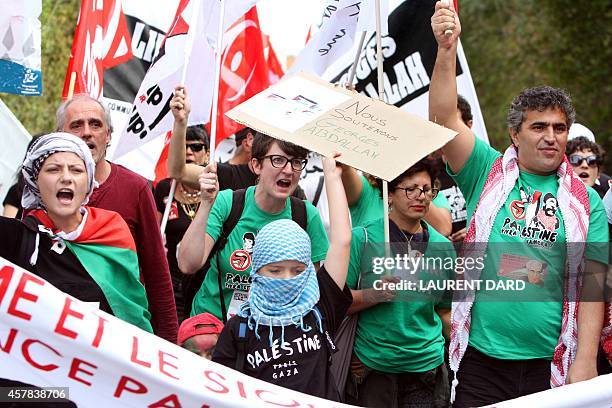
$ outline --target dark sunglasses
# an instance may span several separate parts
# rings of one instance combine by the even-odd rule
[[[186,144],[186,148],[191,148],[192,152],[199,152],[203,150],[205,146],[203,143],[194,143],[192,144]]]
[[[586,157],[583,157],[579,155],[574,154],[569,156],[569,161],[572,166],[578,166],[582,165],[583,161],[587,161],[586,162],[589,167],[594,167],[598,165],[600,161],[600,160],[599,156],[595,155],[591,155]]]

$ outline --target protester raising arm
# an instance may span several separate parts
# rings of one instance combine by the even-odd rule
[[[179,268],[183,273],[192,274],[202,267],[208,258],[215,241],[209,234],[205,232],[210,212],[213,205],[219,189],[216,171],[216,163],[214,162],[206,166],[199,177],[199,184],[201,192],[201,203],[195,217],[189,226],[180,244],[178,254],[178,264]]]
[[[343,186],[348,204],[350,206],[357,204],[361,194],[363,187],[361,178],[356,169],[350,166],[344,164],[340,164],[342,171],[342,180]]]
[[[200,184],[198,178],[203,171],[203,167],[192,163],[185,163],[186,139],[186,132],[188,123],[188,119],[191,107],[187,89],[181,86],[177,86],[173,97],[170,103],[171,110],[174,117],[174,123],[171,141],[170,142],[167,165],[169,177],[174,179],[192,188],[200,188]]]
[[[332,158],[326,156],[323,160],[323,170],[324,174],[326,191],[329,202],[334,204],[329,206],[330,228],[329,238],[330,242],[325,261],[325,266],[327,271],[339,288],[344,288],[345,284],[349,261],[351,234],[351,228],[347,200],[342,181],[342,174],[345,169],[344,166],[337,166],[335,159],[339,157],[341,153],[335,153]]]
[[[456,62],[458,41],[461,30],[460,22],[455,13],[453,5],[446,6],[439,0],[435,6],[435,12],[431,19],[431,26],[438,45],[437,56],[429,90],[429,120],[460,133],[441,149],[444,154],[452,171],[456,173],[460,171],[467,161],[474,147],[474,135],[470,128],[457,116]],[[444,33],[448,30],[452,30],[452,35],[447,37]]]

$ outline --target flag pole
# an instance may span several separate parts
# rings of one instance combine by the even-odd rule
[[[225,9],[225,0],[220,0],[220,18],[218,30],[216,50],[215,79],[213,91],[212,112],[213,114],[211,122],[210,149],[209,162],[213,162],[215,160],[216,146],[216,137],[218,121],[218,102],[221,64],[221,60],[223,52],[224,19]]]
[[[200,9],[200,0],[194,2],[194,8],[191,17],[188,34],[186,40],[185,45],[184,60],[181,75],[180,86],[184,86],[186,79],[187,69],[193,45]],[[165,239],[165,232],[177,184],[177,179],[172,179],[169,192],[168,197],[160,225],[161,236]]]
[[[69,85],[69,88],[66,100],[71,100],[73,96],[74,92],[75,85],[76,81],[76,72],[74,71],[72,72],[71,73]]]
[[[452,30],[448,29],[444,31],[444,35],[447,37],[448,37],[452,36],[453,32]],[[443,5],[450,9],[450,0],[442,0]]]
[[[380,0],[376,0],[375,7],[376,5],[376,43],[377,51],[376,49],[378,88],[378,99],[384,102],[383,66],[382,46],[381,35],[381,7]],[[383,180],[383,211],[384,231],[385,243],[389,243],[389,224],[388,183]]]
[[[357,65],[359,60],[362,48],[365,40],[366,32],[367,31],[362,31],[362,32],[356,53],[355,52],[355,57],[352,65],[346,85],[352,88],[352,85],[355,77]]]
[[[172,204],[173,199],[175,192],[177,183],[176,179],[172,179],[169,193],[161,223],[160,230],[163,238],[165,235],[165,231],[169,216]]]

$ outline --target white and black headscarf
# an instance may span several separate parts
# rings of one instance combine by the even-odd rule
[[[84,162],[86,168],[88,179],[88,192],[82,204],[80,205],[86,205],[94,189],[98,185],[94,178],[95,168],[95,164],[89,148],[80,138],[71,134],[63,132],[57,132],[42,136],[35,141],[28,151],[22,167],[22,173],[24,180],[24,187],[21,204],[24,209],[44,209],[38,185],[38,176],[44,162],[48,157],[55,153],[62,152],[71,152],[77,154]]]

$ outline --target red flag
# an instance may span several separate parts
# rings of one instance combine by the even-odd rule
[[[270,84],[267,62],[264,55],[264,46],[257,13],[256,7],[253,7],[226,32],[224,39],[227,45],[222,59],[221,74],[221,80],[219,86],[219,99],[216,143],[230,136],[244,127],[228,118],[223,114],[271,85]]]
[[[279,81],[284,75],[284,71],[280,62],[277,57],[275,52],[270,42],[268,35],[263,34],[263,39],[265,48],[267,51],[267,59],[266,57],[269,73],[269,81],[270,85],[272,85]]]
[[[168,177],[167,163],[168,157],[169,146],[172,134],[169,130],[165,136],[164,147],[156,164],[154,172],[155,172],[155,179],[153,183],[154,188],[158,182]]]
[[[96,98],[102,97],[103,73],[105,69],[118,65],[132,58],[131,45],[131,38],[121,6],[121,0],[112,0],[103,2],[94,0],[83,0],[73,42],[63,93],[64,99],[68,95],[71,73],[76,72],[74,93],[87,93]]]

